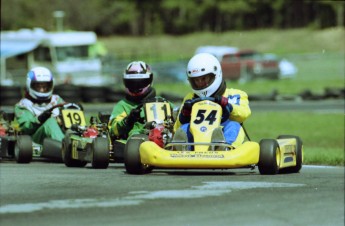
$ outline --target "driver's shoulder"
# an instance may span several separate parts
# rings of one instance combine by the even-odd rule
[[[248,94],[244,91],[239,89],[231,88],[227,88],[225,91],[224,95],[223,96],[231,95],[235,95],[237,94],[242,95],[246,95]]]
[[[184,102],[186,100],[195,98],[195,94],[192,92],[190,92],[186,94],[183,100]]]
[[[22,108],[27,108],[33,106],[33,102],[27,98],[22,98],[15,106],[15,107]]]
[[[64,99],[60,96],[56,94],[53,94],[51,98],[51,101],[49,102],[54,103],[58,103],[56,104],[64,103]]]

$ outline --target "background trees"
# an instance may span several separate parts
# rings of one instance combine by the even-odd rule
[[[61,10],[65,12],[64,23],[64,29],[81,30],[92,30],[103,36],[114,35],[138,35],[169,34],[176,35],[202,31],[221,32],[233,30],[244,30],[268,28],[296,28],[308,26],[317,29],[338,26],[344,27],[344,15],[345,1],[323,1],[303,0],[299,1],[287,0],[173,0],[78,0],[71,1],[59,0],[50,1],[46,0],[1,0],[1,30],[10,30],[25,28],[41,27],[47,30],[55,30],[54,11]]]

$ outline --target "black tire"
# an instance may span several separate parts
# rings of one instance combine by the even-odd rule
[[[303,143],[300,137],[293,135],[279,135],[277,139],[288,139],[292,138],[296,139],[297,146],[296,149],[296,166],[285,168],[281,169],[280,172],[283,173],[297,173],[301,170],[303,162]]]
[[[111,102],[109,103],[117,102],[123,99],[124,99],[126,94],[124,90],[115,90],[112,88],[107,87],[105,93],[106,91],[106,102]]]
[[[75,85],[67,84],[62,84],[54,87],[54,92],[62,97],[65,101],[70,102],[77,102],[77,103],[82,101],[82,91],[80,87]]]
[[[280,158],[280,151],[278,142],[274,139],[264,139],[260,141],[260,154],[258,166],[260,174],[267,175],[273,175],[278,173],[279,172]]]
[[[88,86],[84,86],[80,89],[82,89],[82,98],[83,102],[90,103],[102,103],[106,102],[106,97],[105,93],[106,87]]]
[[[62,157],[64,164],[68,167],[82,167],[86,166],[87,162],[85,161],[77,160],[72,158],[72,148],[70,136],[74,132],[67,131],[65,137],[62,142]]]
[[[31,136],[27,135],[19,135],[17,138],[17,140],[15,146],[15,158],[17,163],[29,163],[32,161],[33,151],[33,147],[32,149],[33,143],[32,145],[32,140]]]
[[[132,174],[143,174],[148,173],[152,170],[151,169],[146,167],[142,164],[141,164],[139,148],[140,148],[141,143],[148,140],[148,136],[143,134],[137,134],[139,135],[134,135],[127,140],[124,151],[124,162],[127,173]]]
[[[62,163],[62,151],[61,153],[62,144],[61,142],[50,138],[45,138],[43,142],[42,149],[41,157],[49,158],[49,159]]]
[[[108,167],[109,163],[109,159],[110,155],[109,150],[109,143],[107,138],[100,137],[96,137],[98,138],[95,138],[92,144],[93,157],[92,160],[92,167],[98,169],[105,169]]]

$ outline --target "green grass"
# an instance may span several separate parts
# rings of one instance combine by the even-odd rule
[[[277,138],[278,135],[297,135],[302,139],[304,147],[304,164],[344,165],[344,114],[323,114],[308,112],[296,112],[288,114],[279,112],[253,112],[250,118],[245,123],[245,127],[251,139],[258,142],[264,138]]]
[[[222,45],[235,46],[241,48],[252,48],[265,53],[274,53],[291,61],[298,67],[298,73],[295,78],[284,80],[258,80],[246,83],[227,82],[227,86],[243,90],[250,94],[268,94],[275,90],[282,94],[299,94],[305,90],[309,90],[317,94],[322,94],[326,87],[344,88],[345,64],[345,29],[335,28],[322,30],[299,29],[291,30],[264,30],[241,32],[236,31],[218,34],[208,33],[198,33],[182,36],[156,36],[134,37],[110,37],[101,39],[111,53],[120,58],[130,61],[139,59],[149,62],[168,60],[187,60],[193,55],[196,48],[203,45]],[[304,113],[296,112],[287,114],[278,112],[253,112],[251,117],[246,121],[245,125],[252,139],[256,141],[265,138],[275,138],[281,134],[290,134],[300,136],[304,144],[304,164],[344,165],[344,114],[332,114]],[[191,90],[188,83],[163,83],[153,83],[158,93],[167,92],[182,96]]]

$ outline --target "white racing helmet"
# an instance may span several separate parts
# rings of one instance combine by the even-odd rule
[[[27,77],[26,86],[28,93],[33,99],[38,100],[47,100],[51,98],[53,92],[54,84],[54,79],[52,74],[50,70],[44,67],[37,67],[33,68],[27,73]]]
[[[187,73],[188,79],[190,83],[195,94],[201,97],[208,97],[215,93],[221,85],[222,81],[222,71],[221,66],[219,62],[216,57],[210,54],[206,53],[197,54],[191,58],[187,66]]]
[[[136,61],[129,63],[124,73],[123,78],[124,84],[126,88],[126,91],[129,95],[134,96],[142,96],[146,94],[149,90],[150,86],[152,85],[153,79],[153,74],[149,65],[142,61]]]

